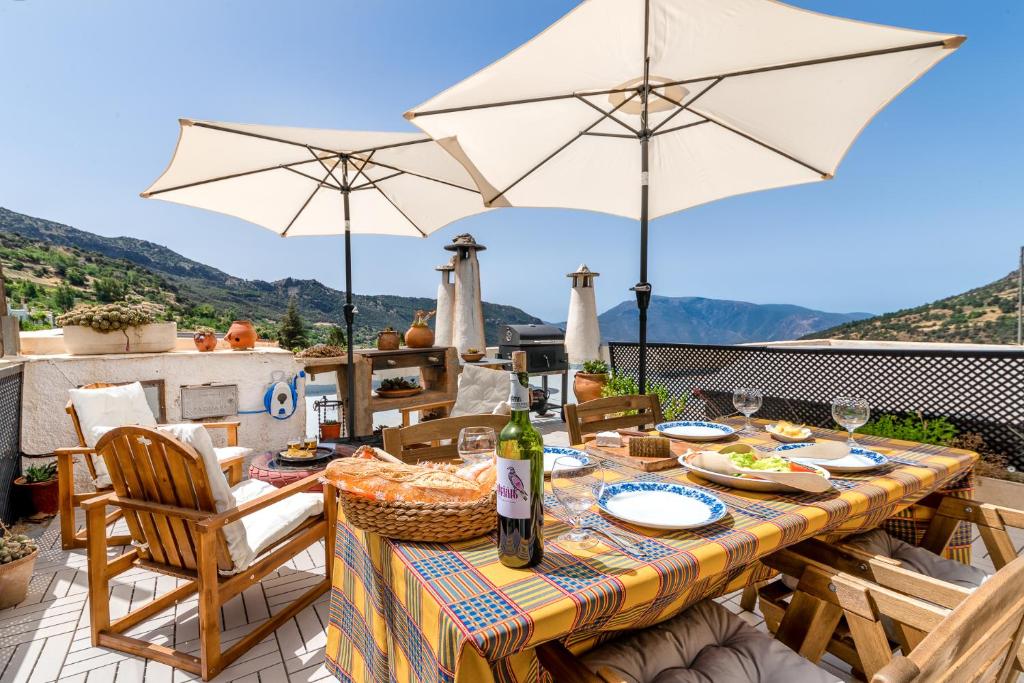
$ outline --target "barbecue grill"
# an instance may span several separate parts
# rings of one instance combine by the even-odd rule
[[[548,382],[549,375],[562,374],[561,391],[561,403],[551,406],[560,408],[567,398],[569,364],[567,352],[564,343],[566,334],[560,328],[545,324],[522,324],[518,325],[502,325],[500,331],[500,341],[498,357],[510,360],[514,351],[524,351],[526,355],[528,374],[542,376],[542,391],[549,395]],[[547,411],[537,410],[538,414],[543,415]]]

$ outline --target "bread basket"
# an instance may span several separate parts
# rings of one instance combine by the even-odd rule
[[[479,537],[493,530],[497,526],[496,494],[471,502],[456,502],[438,503],[390,501],[377,500],[339,489],[338,494],[345,521],[356,528],[398,540],[426,542],[449,542]],[[375,448],[375,456],[381,461],[402,462],[386,452]]]

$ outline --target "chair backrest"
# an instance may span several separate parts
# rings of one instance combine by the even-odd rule
[[[72,401],[69,400],[65,409],[67,414],[70,416],[75,433],[78,440],[78,446],[84,448],[87,446],[80,419]],[[98,473],[92,457],[88,456],[83,458],[92,479],[96,480]],[[98,382],[85,385],[79,388],[84,390],[108,388],[116,385],[106,383]]]
[[[946,495],[941,498],[933,517],[921,542],[921,546],[939,555],[943,554],[961,523],[966,521],[975,524],[992,561],[994,566],[998,571],[1018,557],[1016,548],[1007,528],[1024,529],[1024,511],[982,503],[972,500]]]
[[[106,463],[114,491],[124,503],[124,518],[135,544],[143,558],[170,568],[195,570],[198,544],[188,520],[197,518],[196,513],[216,513],[216,505],[203,457],[192,447],[167,434],[148,427],[126,426],[112,429],[101,437],[96,447]],[[219,534],[217,545],[217,561],[219,569],[230,570],[233,566],[223,534]]]
[[[462,369],[459,379],[458,391],[455,403],[450,412],[451,417],[492,413],[498,405],[507,400],[509,393],[509,372],[502,370],[498,370],[470,365],[466,365]]]
[[[509,417],[505,415],[481,414],[446,418],[427,421],[406,427],[391,427],[383,430],[384,450],[404,462],[415,463],[422,461],[458,460],[457,441],[460,430],[465,427],[492,427],[497,435],[509,421]]]
[[[579,404],[567,404],[564,409],[571,444],[582,444],[584,435],[619,429],[652,427],[662,421],[661,407],[658,397],[654,395],[625,395],[601,398]]]
[[[875,674],[873,683],[992,681],[1000,683],[1016,679],[1021,669],[1019,655],[1024,629],[1024,557],[1011,562],[989,579],[955,609],[905,657],[895,659]],[[906,622],[906,613],[896,605],[875,601],[880,611],[894,619]]]

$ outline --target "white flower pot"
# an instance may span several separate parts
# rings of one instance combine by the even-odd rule
[[[176,347],[177,328],[175,322],[161,322],[107,332],[100,332],[90,327],[71,325],[62,328],[65,348],[70,355],[91,355],[125,353],[150,353],[171,351]]]

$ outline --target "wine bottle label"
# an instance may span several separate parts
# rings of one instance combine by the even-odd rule
[[[531,489],[531,460],[511,459],[497,457],[497,478],[496,482],[497,512],[500,516],[517,519],[529,519],[531,515],[532,494]]]
[[[508,402],[510,410],[515,411],[529,411],[530,407],[530,392],[528,387],[523,386],[516,374],[512,373],[510,376],[510,392]]]

